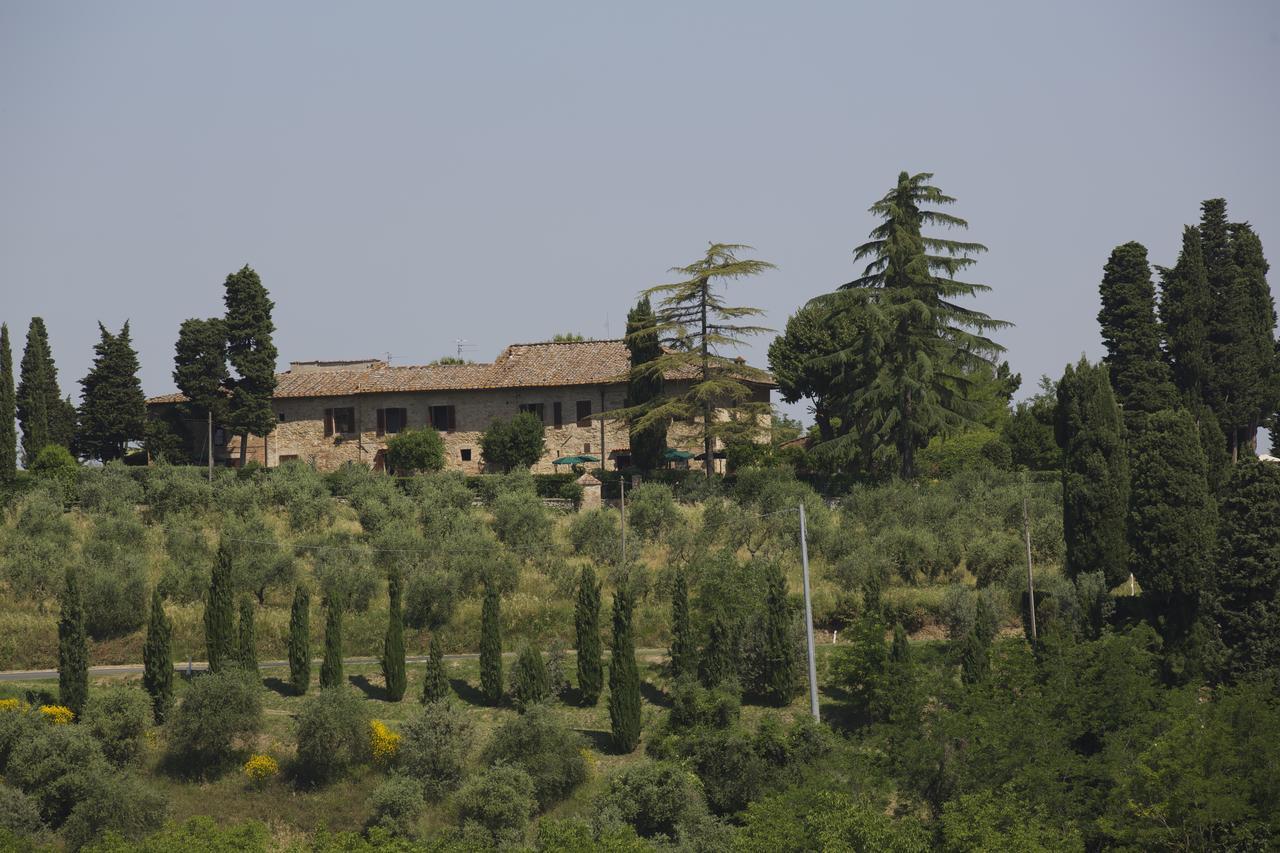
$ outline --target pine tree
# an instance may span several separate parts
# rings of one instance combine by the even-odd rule
[[[1055,436],[1063,454],[1063,524],[1066,549],[1065,572],[1070,579],[1087,572],[1104,571],[1109,587],[1117,585],[1128,576],[1125,519],[1129,495],[1129,471],[1123,419],[1115,401],[1105,365],[1091,365],[1083,358],[1076,366],[1068,365],[1058,387],[1058,401],[1055,416]]]
[[[320,674],[319,684],[322,689],[342,686],[344,675],[342,630],[344,605],[339,595],[335,592],[330,592],[325,598],[326,615],[324,652]]]
[[[15,427],[16,409],[16,397],[13,368],[12,351],[7,324],[0,324],[0,484],[11,482],[16,478],[17,454],[17,435]]]
[[[1212,614],[1226,649],[1226,670],[1233,678],[1244,679],[1253,674],[1280,670],[1280,465],[1254,460],[1246,460],[1233,467],[1223,490],[1218,558],[1214,563]]]
[[[579,689],[584,705],[593,706],[597,703],[603,687],[603,673],[599,622],[600,600],[600,587],[593,569],[589,566],[582,569],[579,580],[575,610],[576,653]]]
[[[310,683],[311,661],[309,619],[310,603],[310,593],[304,584],[297,584],[291,610],[288,654],[290,673],[290,683],[295,693],[301,695],[306,694]]]
[[[677,567],[675,575],[672,594],[672,637],[669,655],[672,675],[673,679],[695,675],[697,671],[697,652],[690,615],[687,585],[683,568]]]
[[[727,616],[717,607],[711,614],[707,628],[707,642],[699,658],[699,679],[706,688],[711,689],[736,680],[738,672],[736,664],[735,642]]]
[[[1175,395],[1169,369],[1161,349],[1160,332],[1155,309],[1155,294],[1145,247],[1136,242],[1130,242],[1113,249],[1105,267],[1100,290],[1102,307],[1098,317],[1107,354],[1104,359],[1109,368],[1110,378],[1128,423],[1133,427],[1141,416],[1173,406]]]
[[[20,367],[16,398],[17,416],[22,434],[21,444],[24,463],[28,467],[46,444],[59,444],[69,449],[74,432],[75,420],[74,407],[62,397],[58,384],[57,373],[44,322],[41,317],[33,317],[30,323]]]
[[[445,700],[449,695],[450,687],[445,669],[443,651],[437,637],[433,634],[430,640],[423,687],[422,700],[424,704]]]
[[[118,335],[113,335],[99,322],[100,340],[95,347],[95,357],[89,373],[81,380],[82,402],[78,412],[79,427],[75,439],[77,450],[81,455],[103,461],[123,458],[130,441],[140,441],[145,435],[146,414],[145,399],[138,376],[139,362],[131,342],[127,320]]]
[[[1172,364],[1174,381],[1189,406],[1199,405],[1203,401],[1211,365],[1207,323],[1212,310],[1212,299],[1201,245],[1200,230],[1189,226],[1184,229],[1181,251],[1174,267],[1161,269],[1161,297],[1159,309],[1168,356]]]
[[[627,319],[626,343],[630,353],[630,371],[625,405],[634,412],[642,412],[647,405],[661,398],[664,390],[663,374],[646,371],[642,366],[662,356],[662,350],[657,333],[657,319],[648,296],[643,296],[629,313]],[[633,417],[630,425],[630,446],[633,464],[641,470],[647,472],[664,466],[663,455],[666,449],[667,423],[655,422],[645,429],[635,427]]]
[[[226,336],[228,360],[237,375],[229,383],[232,392],[227,415],[228,425],[241,436],[241,464],[246,461],[248,435],[269,435],[277,422],[272,406],[272,396],[276,386],[276,369],[277,351],[272,338],[275,329],[272,319],[274,305],[256,272],[247,265],[226,279],[224,301],[226,309],[223,327]]]
[[[977,372],[996,369],[995,357],[1004,349],[984,334],[1009,324],[953,301],[988,290],[988,286],[956,280],[955,276],[976,262],[974,255],[987,250],[980,244],[922,235],[922,226],[968,228],[964,219],[924,206],[951,205],[955,200],[929,184],[933,174],[901,172],[896,186],[869,209],[883,222],[870,233],[871,240],[855,248],[855,261],[870,259],[861,277],[841,287],[848,302],[867,315],[858,321],[876,341],[874,348],[859,344],[837,356],[846,363],[857,363],[873,348],[879,367],[873,382],[846,387],[847,406],[869,415],[863,431],[895,446],[902,478],[915,476],[915,452],[943,430],[976,423],[984,408],[969,398]]]
[[[218,672],[232,663],[236,648],[233,605],[233,582],[231,552],[227,544],[222,542],[219,547],[205,604],[204,622],[208,663],[210,672]]]
[[[779,707],[789,702],[794,693],[796,674],[796,657],[789,630],[791,622],[787,598],[786,579],[779,564],[771,563],[767,575],[767,587],[765,599],[765,698]]]
[[[88,699],[88,676],[89,658],[84,605],[80,589],[78,571],[69,565],[66,572],[64,588],[60,604],[60,614],[58,626],[59,646],[59,703],[73,711],[78,719]]]
[[[635,379],[653,381],[675,372],[695,376],[683,390],[617,413],[629,421],[633,430],[643,431],[677,421],[698,421],[705,455],[704,467],[707,478],[713,474],[715,441],[734,437],[744,424],[753,425],[755,417],[769,412],[767,404],[754,401],[750,383],[771,383],[768,373],[748,366],[723,351],[743,344],[748,336],[770,331],[762,327],[736,324],[734,320],[763,314],[758,308],[726,305],[716,286],[721,282],[755,275],[773,268],[773,264],[753,259],[739,259],[736,254],[750,246],[712,243],[702,258],[687,266],[671,269],[683,280],[649,288],[642,296],[660,299],[652,334],[662,352],[636,369]],[[716,417],[716,409],[729,411],[730,418]],[[650,333],[641,335],[648,342]]]
[[[632,752],[639,743],[641,720],[640,693],[640,680],[635,654],[631,623],[633,610],[633,601],[629,589],[624,585],[615,592],[612,619],[613,631],[609,672],[609,685],[610,693],[608,703],[614,745],[618,752],[624,754]]]
[[[994,640],[998,633],[999,627],[997,616],[992,607],[988,596],[980,592],[977,600],[974,624],[974,630],[983,645],[989,647]]]
[[[382,668],[388,701],[398,702],[402,699],[407,688],[407,680],[405,664],[404,632],[401,599],[401,580],[398,572],[392,571],[388,583],[389,602],[388,625],[385,638],[382,659]]]
[[[1177,656],[1185,653],[1183,646],[1199,613],[1200,598],[1208,579],[1217,525],[1216,508],[1208,487],[1205,459],[1194,422],[1185,410],[1159,412],[1152,416],[1133,446],[1132,478],[1128,524],[1132,571],[1141,585],[1165,639],[1167,653]],[[1183,665],[1171,657],[1175,671]]]
[[[256,645],[255,616],[254,602],[250,596],[243,596],[240,601],[239,610],[239,618],[238,639],[235,658],[237,665],[255,676],[258,672],[258,663]]]
[[[547,699],[551,692],[547,670],[541,651],[535,645],[529,644],[523,647],[513,667],[512,680],[512,700],[519,711],[524,712],[534,705]]]
[[[173,379],[180,392],[188,398],[186,406],[189,415],[206,420],[205,455],[212,471],[212,433],[214,420],[225,417],[229,377],[226,360],[226,333],[221,318],[207,319],[188,319],[181,324],[175,348]]]
[[[164,610],[160,591],[157,586],[152,593],[151,606],[144,648],[144,669],[143,684],[152,701],[153,716],[156,724],[163,724],[173,706],[173,689],[174,669],[171,650],[172,624]]]
[[[485,699],[491,705],[496,706],[501,702],[503,695],[502,649],[500,617],[500,598],[496,584],[486,581],[482,606],[480,651],[481,689]]]

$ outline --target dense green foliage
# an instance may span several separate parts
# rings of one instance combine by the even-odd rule
[[[192,775],[209,775],[224,769],[235,754],[234,748],[236,739],[253,735],[259,730],[262,720],[261,689],[256,678],[236,667],[195,678],[178,706],[169,725],[169,747],[182,771]]]
[[[521,649],[511,670],[509,693],[513,704],[518,710],[525,712],[549,698],[551,691],[547,669],[542,653],[535,645],[527,644]]]
[[[319,679],[320,688],[336,688],[343,684],[344,678],[343,649],[343,628],[344,604],[340,593],[332,590],[324,599],[326,618],[324,640],[324,651]]]
[[[482,752],[481,757],[486,764],[518,767],[528,774],[533,783],[535,796],[540,809],[544,811],[563,800],[587,778],[587,767],[582,753],[585,743],[580,735],[560,722],[549,707],[538,706],[509,721],[497,730]]]
[[[240,599],[236,650],[235,655],[236,664],[247,671],[253,673],[258,672],[257,642],[255,624],[255,603],[250,597],[245,596]]]
[[[88,698],[88,679],[89,657],[84,606],[79,584],[79,573],[73,567],[68,567],[62,592],[58,625],[58,660],[59,702],[79,716]]]
[[[127,320],[118,334],[112,335],[100,322],[99,327],[101,339],[94,349],[94,359],[90,371],[81,381],[82,401],[78,411],[78,426],[73,445],[78,454],[105,462],[123,457],[130,441],[142,441],[145,430],[145,398],[138,375],[140,366],[131,342],[129,327]]]
[[[601,646],[599,620],[600,608],[600,587],[593,569],[588,565],[582,569],[579,576],[574,612],[578,685],[583,704],[592,706],[596,705],[603,687],[603,667],[601,661]]]
[[[12,482],[16,476],[17,454],[17,432],[15,428],[17,409],[16,393],[14,381],[12,350],[7,323],[0,323],[0,484]]]
[[[496,584],[485,583],[481,619],[480,656],[481,682],[481,691],[489,705],[496,705],[501,701],[503,694],[502,661],[502,646],[500,616],[500,597]]]
[[[1118,400],[1131,427],[1139,422],[1135,417],[1169,408],[1174,402],[1174,390],[1168,365],[1161,350],[1160,330],[1156,316],[1156,299],[1145,247],[1134,241],[1114,249],[1104,269],[1100,291],[1102,307],[1098,317],[1107,354],[1104,360]]]
[[[423,680],[423,688],[421,700],[424,704],[441,701],[447,698],[450,694],[450,688],[444,664],[443,652],[440,641],[433,635],[429,645],[427,665]]]
[[[697,652],[690,615],[687,583],[683,567],[677,567],[672,588],[671,635],[671,645],[669,651],[669,658],[672,677],[678,680],[683,677],[696,675],[697,669]]]
[[[225,313],[221,326],[226,336],[226,355],[234,374],[228,381],[230,394],[226,414],[226,425],[241,436],[240,457],[242,465],[247,459],[247,435],[266,436],[275,426],[277,419],[272,407],[272,395],[275,389],[277,350],[273,342],[274,326],[272,315],[274,305],[256,272],[247,265],[226,277],[224,297]]]
[[[404,430],[388,440],[386,447],[386,464],[388,469],[402,475],[408,475],[442,470],[444,463],[444,443],[436,429],[428,427],[423,429]]]
[[[144,650],[144,667],[143,686],[151,698],[153,718],[158,725],[164,723],[168,717],[174,703],[174,670],[172,654],[172,624],[164,610],[163,598],[158,587],[153,589]]]
[[[1250,674],[1280,671],[1280,466],[1258,461],[1246,461],[1233,467],[1220,506],[1221,530],[1211,586],[1212,615],[1227,651],[1226,669],[1234,678],[1247,678]]]
[[[45,445],[54,444],[67,448],[71,447],[76,425],[76,411],[69,398],[62,397],[46,328],[42,317],[33,317],[29,325],[16,388],[16,412],[22,435],[21,443],[23,463],[29,468]]]
[[[620,753],[630,753],[638,745],[640,734],[640,679],[635,657],[635,648],[632,633],[632,621],[634,609],[633,593],[625,583],[615,591],[613,604],[611,653],[609,668],[609,694],[608,707],[614,746]]]
[[[300,695],[306,693],[310,685],[311,663],[310,638],[310,592],[304,584],[298,584],[295,591],[290,613],[288,655],[290,677],[289,680],[294,692]]]
[[[466,774],[466,763],[474,741],[474,726],[462,709],[450,701],[435,701],[427,704],[403,724],[400,733],[399,765],[402,771],[421,785],[425,796],[432,801],[438,800],[459,786]]]
[[[306,784],[315,785],[328,783],[340,778],[353,767],[368,760],[371,754],[369,715],[368,707],[355,693],[343,688],[325,688],[306,700],[297,716],[297,778]]]
[[[407,688],[407,679],[405,665],[405,653],[404,632],[401,599],[401,579],[399,573],[393,571],[389,578],[388,585],[389,606],[388,613],[388,625],[383,645],[381,664],[387,698],[391,701],[401,701]]]
[[[625,406],[634,413],[629,423],[632,464],[641,471],[648,472],[662,467],[666,443],[667,423],[660,420],[652,422],[647,428],[640,428],[636,425],[639,415],[644,413],[646,407],[661,399],[664,389],[664,378],[662,374],[646,370],[644,366],[663,355],[657,331],[657,319],[648,296],[641,297],[634,308],[628,313],[625,339],[630,355],[630,369]]]
[[[232,662],[236,645],[234,630],[232,559],[228,543],[220,543],[205,602],[204,618],[206,654],[210,671],[218,672]]]
[[[509,420],[495,419],[485,430],[480,438],[482,457],[487,468],[503,473],[528,469],[540,459],[544,452],[544,426],[538,415],[532,412],[521,412]]]

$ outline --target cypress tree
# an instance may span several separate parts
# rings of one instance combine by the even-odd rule
[[[989,647],[997,635],[999,627],[998,620],[987,595],[979,593],[976,608],[974,624],[974,631],[983,645]]]
[[[631,624],[634,604],[629,589],[624,585],[615,592],[612,616],[613,631],[609,672],[609,686],[610,692],[608,704],[613,739],[616,750],[624,754],[632,752],[639,743],[641,719],[639,672],[637,668]]]
[[[910,725],[914,721],[918,721],[921,704],[909,642],[904,628],[900,622],[894,624],[893,638],[884,672],[885,686],[877,702],[876,717],[890,723],[905,723]]]
[[[255,612],[253,600],[248,596],[243,596],[240,601],[239,610],[239,622],[238,639],[236,651],[236,662],[239,666],[255,676],[258,672],[258,661],[256,647]]]
[[[597,703],[603,687],[603,674],[599,620],[600,602],[600,587],[593,569],[589,566],[582,569],[579,580],[575,610],[576,654],[579,689],[584,705],[593,706]]]
[[[1194,422],[1185,410],[1159,412],[1149,418],[1147,425],[1134,444],[1128,531],[1132,557],[1131,570],[1141,585],[1164,638],[1174,671],[1182,670],[1178,657],[1184,653],[1183,645],[1198,615],[1200,598],[1208,578],[1218,516],[1206,479],[1206,463]]]
[[[1231,461],[1227,440],[1212,410],[1205,404],[1199,403],[1197,408],[1192,410],[1197,422],[1201,446],[1206,458],[1206,472],[1210,491],[1215,497],[1219,494],[1231,469]]]
[[[1240,432],[1236,445],[1252,454],[1256,451],[1257,430],[1280,404],[1280,373],[1277,363],[1277,347],[1275,332],[1277,318],[1275,306],[1266,277],[1270,266],[1265,259],[1260,238],[1247,222],[1230,226],[1233,261],[1240,280],[1238,290],[1246,306],[1244,317],[1248,324],[1242,334],[1242,347],[1247,363],[1247,378],[1245,398],[1239,401],[1241,416]]]
[[[229,381],[226,359],[226,334],[221,318],[207,319],[188,319],[181,324],[175,348],[173,379],[180,392],[189,399],[186,405],[189,415],[206,420],[205,452],[206,460],[212,465],[212,426],[215,418],[223,419],[226,406],[226,391]]]
[[[325,636],[325,644],[319,682],[322,689],[341,686],[344,677],[342,628],[344,606],[337,593],[331,592],[325,598],[326,615]]]
[[[485,699],[491,705],[497,706],[501,701],[503,694],[502,651],[500,616],[500,599],[496,584],[486,581],[482,607],[480,651],[481,689]]]
[[[1072,579],[1083,572],[1104,571],[1109,588],[1117,585],[1128,576],[1125,522],[1129,492],[1129,468],[1125,445],[1123,420],[1115,401],[1105,365],[1090,365],[1084,358],[1075,366],[1068,365],[1058,385],[1058,400],[1055,415],[1055,438],[1063,453],[1063,523],[1066,548],[1065,573]]]
[[[672,637],[669,655],[673,679],[695,675],[697,670],[697,652],[690,615],[687,585],[683,568],[676,568],[672,594]]]
[[[396,702],[402,699],[407,688],[403,621],[401,601],[401,580],[398,572],[393,571],[389,578],[389,605],[388,624],[381,663],[388,700]]]
[[[152,701],[153,717],[157,725],[164,723],[173,705],[173,684],[174,670],[171,647],[172,625],[164,610],[160,591],[157,586],[152,593],[150,613],[144,648],[144,671],[143,684]]]
[[[16,409],[16,397],[13,368],[12,351],[7,324],[0,324],[0,483],[12,482],[16,476],[17,456],[17,435],[15,427]]]
[[[1250,371],[1256,369],[1249,339],[1249,331],[1255,320],[1248,315],[1251,307],[1244,278],[1237,267],[1231,239],[1231,228],[1227,220],[1226,201],[1220,198],[1203,201],[1199,230],[1211,301],[1208,328],[1210,367],[1205,399],[1214,412],[1227,439],[1233,464],[1238,457],[1240,437],[1251,418],[1251,390],[1257,379]]]
[[[450,688],[445,669],[443,652],[437,637],[433,634],[430,641],[422,695],[422,702],[426,704],[444,700],[449,696]]]
[[[227,544],[222,542],[219,547],[205,604],[204,621],[208,665],[211,672],[218,672],[231,663],[236,650],[233,604],[233,584],[231,554]]]
[[[708,690],[737,679],[736,656],[732,631],[727,617],[720,608],[716,608],[711,615],[707,627],[707,641],[699,660],[699,679]]]
[[[534,705],[545,700],[551,694],[547,670],[540,650],[531,643],[523,647],[513,667],[512,680],[512,701],[522,713]]]
[[[889,658],[891,663],[906,664],[911,663],[911,652],[908,638],[905,630],[901,622],[895,622],[893,630],[893,638]]]
[[[1102,307],[1098,317],[1107,354],[1104,359],[1109,368],[1110,378],[1128,423],[1133,427],[1142,416],[1173,405],[1175,396],[1169,369],[1161,350],[1160,332],[1155,309],[1155,294],[1145,247],[1135,241],[1114,248],[1106,264],[1100,290]]]
[[[1280,671],[1280,466],[1256,460],[1246,460],[1233,467],[1223,491],[1218,557],[1215,564],[1213,614],[1226,650],[1227,671],[1233,678],[1241,678],[1268,670]]]
[[[985,680],[990,671],[989,648],[978,634],[976,625],[966,634],[961,647],[961,674],[962,682],[968,685],[980,683]]]
[[[89,655],[85,619],[85,611],[76,568],[69,566],[66,571],[64,588],[60,604],[60,614],[58,626],[59,646],[59,703],[73,711],[78,719],[88,699],[88,679]]]
[[[39,317],[33,317],[30,323],[19,371],[19,379],[16,391],[16,411],[22,434],[21,446],[25,465],[29,466],[44,446],[50,443],[70,447],[75,425],[75,412],[69,401],[62,398],[57,379],[57,373],[44,321]]]
[[[1181,251],[1174,267],[1161,270],[1160,318],[1175,383],[1189,405],[1199,405],[1203,399],[1211,365],[1208,334],[1208,322],[1212,309],[1212,299],[1201,245],[1200,230],[1189,226],[1184,229]]]
[[[796,662],[794,648],[790,640],[790,616],[787,599],[786,579],[779,564],[771,563],[767,571],[767,587],[765,601],[765,698],[776,705],[785,705],[793,696],[796,676]]]
[[[95,347],[95,357],[89,373],[81,380],[82,402],[79,411],[76,446],[80,455],[104,461],[122,458],[130,441],[143,439],[145,433],[146,415],[145,399],[138,376],[139,362],[131,342],[127,320],[118,334],[113,335],[99,322],[100,340]]]
[[[630,354],[630,370],[626,400],[626,407],[636,413],[642,413],[646,405],[661,398],[665,380],[661,372],[646,370],[643,366],[652,362],[662,355],[657,330],[657,319],[648,296],[644,295],[627,316],[626,341]],[[656,422],[643,429],[635,428],[633,416],[629,424],[632,461],[636,467],[646,472],[662,467],[666,445],[667,423],[663,421]]]
[[[276,386],[276,369],[277,351],[273,341],[274,325],[272,319],[274,305],[256,272],[247,265],[226,278],[224,301],[226,309],[223,328],[226,335],[228,361],[237,375],[229,382],[232,393],[227,414],[227,424],[241,436],[241,464],[246,461],[248,435],[267,436],[274,428],[277,419],[272,406],[272,396]]]
[[[298,695],[304,695],[309,688],[311,667],[310,636],[309,622],[310,596],[308,589],[302,584],[297,584],[290,615],[290,628],[288,653],[290,673],[290,684]]]

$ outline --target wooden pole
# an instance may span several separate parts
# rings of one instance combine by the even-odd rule
[[[816,667],[815,644],[813,625],[809,567],[807,550],[806,519],[804,506],[801,502],[799,509],[803,589],[805,609],[805,622],[809,687],[811,712],[815,721],[820,721]]]
[[[1024,538],[1026,547],[1028,582],[1028,588],[1030,623],[1031,635],[1033,642],[1037,640],[1036,609],[1034,590],[1034,580],[1032,568],[1032,553],[1029,529],[1029,517],[1026,476],[1024,472],[1023,477],[1023,506]]]

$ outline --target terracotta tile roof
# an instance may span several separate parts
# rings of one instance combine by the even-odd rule
[[[277,374],[276,398],[347,396],[356,394],[593,385],[625,381],[630,361],[629,351],[621,339],[595,341],[515,344],[507,347],[492,364],[390,366],[380,361],[354,368],[328,370],[311,368]],[[159,404],[185,402],[183,394],[168,394],[148,399],[148,403]]]

